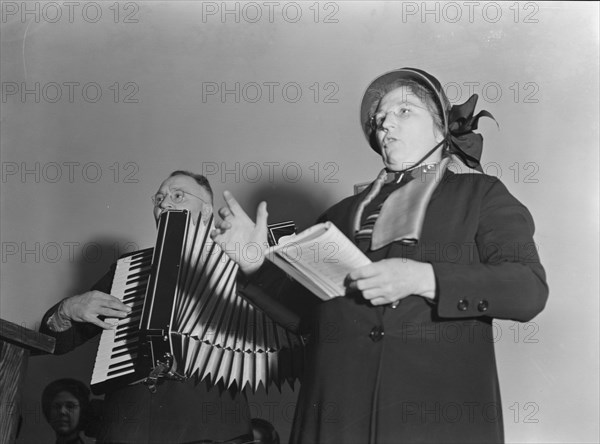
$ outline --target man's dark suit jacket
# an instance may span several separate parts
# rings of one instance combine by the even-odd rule
[[[99,428],[98,442],[138,443],[189,443],[203,440],[226,441],[247,434],[251,437],[250,415],[245,395],[224,390],[219,387],[211,387],[206,383],[189,380],[185,382],[166,381],[159,385],[156,393],[152,394],[144,384],[126,386],[106,394],[102,418]],[[45,314],[39,331],[57,338],[55,354],[67,353],[100,333],[102,329],[92,324],[74,322],[72,328],[64,332],[58,333],[51,331],[47,325],[47,320],[57,309],[58,303]],[[110,294],[115,265],[92,289]]]

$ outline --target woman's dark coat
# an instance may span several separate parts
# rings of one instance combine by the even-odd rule
[[[402,300],[396,309],[386,306],[373,307],[357,293],[325,302],[318,301],[298,285],[283,285],[273,277],[272,266],[265,265],[251,281],[250,287],[256,285],[302,313],[300,327],[307,338],[306,363],[294,422],[291,443],[388,443],[392,444],[430,442],[479,443],[503,441],[502,411],[493,342],[500,339],[500,326],[492,325],[493,318],[528,322],[544,308],[548,293],[545,276],[533,238],[534,224],[529,211],[513,197],[498,179],[482,174],[453,174],[448,170],[434,193],[427,209],[421,239],[417,246],[406,246],[395,242],[367,255],[374,261],[386,258],[407,258],[432,264],[436,278],[437,293],[435,303],[420,296],[410,296]],[[322,220],[330,220],[352,240],[352,217],[365,192],[347,198],[326,211]]]

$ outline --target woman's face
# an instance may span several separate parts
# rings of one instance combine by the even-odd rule
[[[51,426],[59,436],[69,436],[77,433],[81,414],[81,407],[78,400],[74,395],[67,391],[63,391],[58,393],[52,401],[49,420]]]
[[[399,171],[413,166],[430,150],[443,139],[443,135],[435,125],[433,117],[424,102],[406,86],[402,86],[387,93],[381,100],[375,114],[376,137],[379,144],[383,161],[386,167],[393,171]],[[428,162],[436,162],[440,160],[442,150],[438,150],[427,159]]]

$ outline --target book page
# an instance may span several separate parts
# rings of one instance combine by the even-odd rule
[[[333,223],[327,222],[313,226],[297,235],[291,236],[279,245],[267,250],[267,258],[322,299],[331,299],[345,294],[344,280],[353,269],[372,263]]]

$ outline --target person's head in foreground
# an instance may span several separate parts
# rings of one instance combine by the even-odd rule
[[[79,433],[86,427],[87,414],[89,406],[89,397],[90,393],[88,387],[80,381],[74,379],[67,378],[57,380],[49,384],[44,390],[42,394],[42,409],[46,419],[56,434],[56,443],[62,443],[75,442],[79,437]]]

